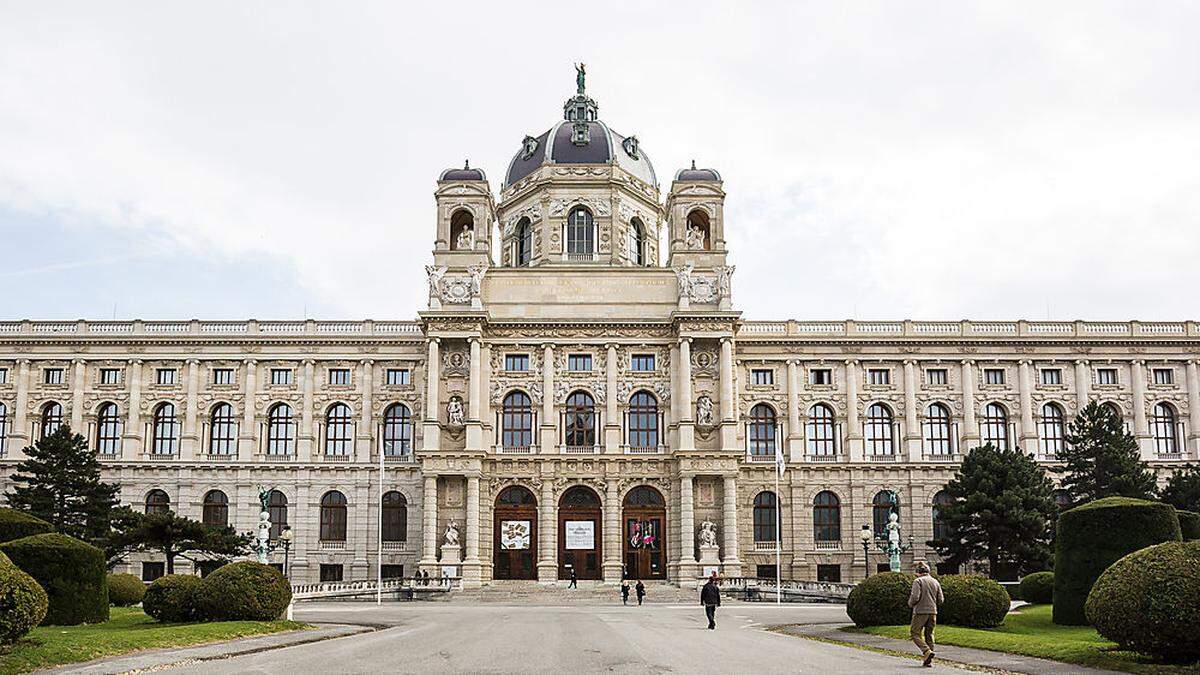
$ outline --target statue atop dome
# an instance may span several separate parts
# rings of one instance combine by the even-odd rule
[[[575,65],[576,73],[577,95],[584,95],[585,91],[585,75],[586,77],[585,64],[581,62]]]

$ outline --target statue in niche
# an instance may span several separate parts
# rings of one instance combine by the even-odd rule
[[[693,225],[688,228],[685,239],[685,243],[688,249],[697,250],[701,250],[705,248],[705,232],[700,226]]]
[[[460,538],[459,531],[456,521],[451,521],[447,527],[443,537],[444,545],[449,546],[458,546]]]
[[[714,423],[714,406],[711,398],[707,395],[700,395],[696,401],[696,421],[699,426],[706,427],[711,427]]]
[[[455,428],[464,426],[464,413],[462,399],[458,396],[454,396],[449,399],[446,406],[448,425]]]
[[[456,242],[456,250],[471,250],[474,246],[474,240],[473,229],[465,226],[459,233]]]
[[[701,523],[698,538],[701,547],[713,547],[717,546],[717,540],[716,523],[706,520]]]

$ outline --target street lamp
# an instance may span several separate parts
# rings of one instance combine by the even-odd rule
[[[283,525],[279,538],[284,550],[284,573],[285,577],[288,577],[288,567],[290,550],[293,540],[293,532],[289,525]]]
[[[859,536],[864,553],[864,563],[866,575],[865,578],[869,578],[869,550],[873,537],[869,524],[863,524]]]

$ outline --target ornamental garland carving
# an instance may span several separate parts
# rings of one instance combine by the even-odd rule
[[[531,223],[536,223],[541,221],[542,215],[540,204],[535,202],[514,211],[510,211],[508,216],[505,220],[503,237],[510,237],[514,234],[516,225],[522,218],[528,218]]]
[[[556,217],[564,215],[570,207],[577,205],[589,207],[596,216],[611,216],[611,203],[608,199],[592,197],[591,198],[573,199],[551,199],[549,213],[551,217]]]

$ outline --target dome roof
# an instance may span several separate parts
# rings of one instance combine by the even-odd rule
[[[470,168],[469,161],[465,163],[463,168],[453,168],[447,169],[440,174],[439,181],[486,181],[486,174],[480,169]]]
[[[677,172],[675,176],[675,181],[721,181],[722,179],[719,173],[714,169],[697,169],[694,161],[689,169],[682,169]]]

